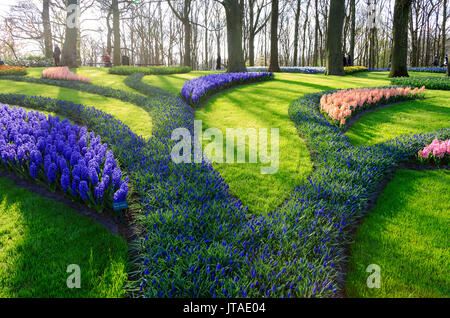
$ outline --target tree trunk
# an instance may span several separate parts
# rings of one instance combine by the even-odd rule
[[[440,60],[441,65],[444,65],[446,50],[446,31],[445,33],[446,28],[446,24],[447,8],[447,0],[444,0],[443,6],[444,4],[443,14],[442,33],[442,37],[441,42],[442,40],[441,47],[441,62]]]
[[[350,46],[349,53],[352,61],[352,65],[354,64],[355,52],[355,47],[356,27],[356,7],[355,0],[350,0],[350,17],[351,21],[350,32]]]
[[[43,0],[43,6],[42,17],[44,33],[45,56],[45,58],[50,59],[54,58],[53,57],[52,35],[50,20],[50,15],[49,10],[50,4],[50,0]]]
[[[191,55],[191,45],[192,31],[190,22],[189,18],[191,7],[191,0],[185,0],[184,3],[183,16],[184,20],[182,21],[184,26],[185,33],[184,44],[185,51],[184,56],[184,66],[188,66],[190,67],[192,66]]]
[[[208,46],[208,27],[207,29],[208,21],[208,2],[206,2],[205,5],[205,14],[204,18],[205,28],[205,47],[204,45],[205,51],[205,69],[207,70],[209,69],[209,65]],[[161,19],[162,21],[162,18]]]
[[[345,75],[344,68],[343,60],[342,43],[342,32],[345,13],[345,0],[331,0],[329,12],[327,34],[327,55],[326,68],[327,68],[326,75]]]
[[[189,20],[188,20],[183,23],[184,25],[185,34],[184,39],[184,49],[185,47],[184,54],[183,65],[186,66],[191,66],[191,40],[192,33],[191,26],[189,22]]]
[[[306,8],[305,19],[303,27],[303,31],[302,46],[302,66],[305,66],[305,55],[306,37],[306,32],[308,24],[309,18],[309,14],[310,0],[308,0],[307,6]]]
[[[318,0],[315,0],[315,28],[314,43],[313,62],[313,66],[317,66],[318,62],[318,56],[319,42],[318,44],[319,38],[319,27],[320,29],[319,20],[319,15]]]
[[[293,62],[293,66],[297,66],[298,64],[298,52],[299,32],[299,26],[300,14],[301,4],[301,0],[297,0],[297,6],[295,14],[295,21],[294,40],[294,51]]]
[[[242,47],[242,30],[244,11],[244,0],[223,0],[222,4],[223,4],[226,13],[227,29],[228,58],[227,72],[247,72],[244,59],[244,53]]]
[[[77,62],[77,44],[78,30],[78,26],[73,24],[73,19],[74,11],[69,11],[74,5],[78,5],[78,0],[67,0],[67,16],[66,20],[67,20],[66,26],[65,37],[63,48],[62,57],[62,65],[73,67],[78,67]]]
[[[121,65],[121,61],[120,40],[120,15],[118,3],[118,0],[112,0],[113,22],[113,30],[114,38],[113,47],[114,45],[113,52],[113,66],[117,66]]]
[[[184,29],[184,48],[183,61],[183,65],[191,67],[192,66],[191,55],[191,42],[192,32],[190,20],[191,0],[184,0],[184,5],[182,14],[178,12],[172,5],[171,1],[168,1],[169,6],[178,19],[182,22]]]
[[[281,71],[279,66],[278,55],[278,29],[279,7],[279,0],[272,0],[271,23],[271,50],[270,59],[269,72],[279,72]]]
[[[112,29],[110,23],[110,19],[112,12],[111,10],[110,10],[107,15],[106,20],[107,29],[106,52],[108,56],[111,56],[112,50]]]
[[[255,64],[254,49],[254,42],[255,38],[254,29],[255,28],[254,23],[254,6],[255,2],[253,1],[249,1],[249,41],[248,45],[249,53],[249,65],[252,66],[256,65]]]
[[[392,65],[389,77],[408,77],[407,61],[408,45],[408,27],[409,15],[411,8],[412,0],[396,0],[394,10],[393,33]]]

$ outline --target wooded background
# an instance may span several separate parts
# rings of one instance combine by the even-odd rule
[[[76,42],[75,48],[78,64],[88,65],[101,62],[104,54],[110,55],[116,65],[121,63],[121,56],[128,56],[132,65],[147,64],[186,65],[196,69],[214,69],[219,54],[224,65],[229,58],[228,46],[242,45],[243,56],[237,63],[245,62],[247,66],[268,65],[271,56],[271,14],[273,9],[272,0],[160,0],[37,0],[16,0],[6,13],[2,14],[0,25],[0,58],[12,59],[31,54],[52,58],[54,44],[63,48],[66,37],[66,9],[68,4],[77,2],[80,6],[80,26],[68,41]],[[279,0],[276,27],[277,47],[279,66],[326,66],[326,48],[330,9],[330,0]],[[346,0],[342,33],[342,52],[351,54],[355,65],[364,65],[370,68],[385,68],[389,65],[393,41],[393,22],[394,0]],[[448,26],[447,20],[449,12],[447,0],[413,0],[408,21],[408,65],[413,66],[431,66],[437,55],[441,65],[448,50],[447,36]],[[377,27],[372,28],[368,17],[371,7],[377,8]],[[241,23],[242,36],[237,35]]]

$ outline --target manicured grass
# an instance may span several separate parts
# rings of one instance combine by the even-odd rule
[[[450,127],[450,106],[448,102],[450,96],[450,92],[427,90],[425,94],[425,100],[418,100],[401,103],[383,108],[366,114],[353,124],[346,134],[353,145],[367,145],[379,143],[396,137],[400,135],[410,135]]]
[[[286,73],[276,74],[274,81],[237,87],[212,97],[206,104],[196,111],[196,120],[203,120],[203,130],[214,127],[221,129],[225,137],[226,128],[280,128],[280,152],[278,173],[271,175],[260,175],[261,164],[214,164],[215,169],[219,171],[229,185],[231,191],[253,212],[271,212],[287,198],[290,192],[308,176],[312,167],[306,145],[299,137],[287,113],[289,104],[301,95],[324,90],[376,86],[389,86],[388,72],[362,72],[344,77],[325,76],[320,74],[294,74]],[[447,92],[427,91],[427,100],[401,104],[366,114],[350,128],[347,134],[353,144],[369,144],[387,140],[403,134],[411,134],[429,131],[439,128],[448,127],[448,123],[441,119],[449,115],[444,98],[450,97]],[[186,80],[206,74],[203,72],[190,72],[192,73],[164,76],[145,76],[144,82],[170,91],[174,93],[179,93]],[[425,76],[430,74],[410,72],[412,76]],[[404,111],[397,114],[397,108]]]
[[[196,120],[202,120],[204,129],[213,127],[221,129],[225,137],[226,128],[279,128],[279,169],[276,174],[264,175],[260,173],[261,164],[214,164],[214,168],[220,173],[230,187],[231,192],[235,195],[254,213],[264,213],[271,212],[286,200],[294,188],[307,178],[311,171],[312,165],[309,152],[304,141],[299,137],[297,131],[288,115],[288,108],[291,102],[303,94],[341,87],[366,86],[370,85],[377,86],[384,84],[385,79],[375,80],[366,80],[347,77],[338,80],[334,77],[326,77],[322,75],[298,74],[276,74],[274,81],[267,82],[238,87],[212,97],[205,105],[196,111]]]
[[[147,84],[159,87],[172,93],[176,95],[179,95],[183,86],[186,81],[209,74],[219,73],[221,72],[199,71],[191,71],[193,72],[183,74],[163,75],[151,75],[143,77],[143,82]]]
[[[78,214],[64,205],[42,197],[17,186],[11,181],[5,178],[0,179],[0,297],[125,297],[124,286],[127,281],[127,275],[128,259],[126,242],[120,237],[112,234],[105,228],[91,220]],[[66,284],[67,279],[71,273],[66,272],[69,264],[76,264],[80,266],[81,278],[81,289],[69,289]]]
[[[107,86],[115,89],[119,89],[125,91],[137,94],[142,94],[124,84],[125,76],[110,74],[108,72],[109,68],[85,67],[81,67],[77,69],[70,69],[74,73],[89,77],[91,80],[92,84],[103,86]],[[42,76],[42,71],[47,68],[28,68],[28,76],[39,78]]]
[[[130,127],[136,134],[141,135],[145,138],[150,138],[152,133],[152,123],[150,115],[142,108],[136,105],[115,99],[93,94],[82,92],[76,90],[42,84],[38,84],[5,80],[0,80],[0,93],[11,93],[31,95],[36,95],[69,101],[94,107],[105,112],[110,114],[123,122]]]
[[[376,207],[372,210],[359,228],[352,246],[346,288],[347,294],[351,297],[450,297],[450,279],[448,272],[450,265],[450,252],[448,243],[449,229],[448,225],[450,206],[448,191],[450,187],[450,170],[430,171],[415,171],[399,170],[378,199]],[[381,288],[368,289],[366,285],[367,278],[370,274],[365,271],[369,264],[378,264],[381,268]]]

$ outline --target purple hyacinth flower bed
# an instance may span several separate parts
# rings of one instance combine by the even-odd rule
[[[186,82],[181,91],[181,95],[187,102],[193,106],[197,105],[205,98],[218,91],[234,86],[246,83],[264,81],[273,79],[273,73],[264,72],[256,73],[248,72],[250,73],[222,73],[203,76]]]
[[[81,127],[71,123],[66,119],[60,121],[60,118],[34,111],[28,112],[22,108],[0,104],[0,168],[11,170],[24,177],[30,178],[46,187],[52,191],[60,190],[73,199],[83,202],[100,212],[111,207],[113,202],[121,202],[126,200],[128,192],[128,178],[124,178],[112,152],[105,143],[101,144],[101,138],[92,132],[88,132],[86,127]]]

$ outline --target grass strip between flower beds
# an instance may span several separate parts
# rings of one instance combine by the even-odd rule
[[[145,96],[107,87],[76,81],[56,80],[41,78],[37,78],[25,76],[24,77],[16,76],[1,76],[0,79],[7,80],[32,83],[39,84],[49,85],[67,88],[85,92],[113,98],[132,103],[143,108],[149,112],[151,108],[151,104],[148,98]]]
[[[149,97],[167,96],[171,96],[173,94],[169,92],[158,87],[147,84],[142,82],[142,78],[147,75],[143,73],[133,73],[124,80],[125,85],[136,90],[141,93]]]
[[[176,103],[159,104],[152,110],[158,124],[154,130],[155,136],[146,142],[132,133],[129,128],[110,116],[94,109],[65,102],[0,94],[0,101],[27,106],[59,105],[59,111],[82,118],[109,144],[123,164],[142,200],[140,224],[143,230],[141,240],[133,246],[139,255],[136,261],[139,268],[135,274],[141,277],[139,289],[145,297],[321,297],[334,296],[342,286],[344,252],[353,226],[362,215],[380,180],[401,161],[407,160],[421,148],[435,138],[450,138],[450,128],[431,133],[399,138],[371,147],[353,147],[342,133],[328,122],[320,112],[319,101],[323,93],[306,95],[292,104],[289,113],[300,133],[308,142],[315,155],[316,169],[306,182],[295,190],[287,203],[275,212],[248,220],[243,206],[231,197],[223,180],[208,164],[174,164],[170,157],[171,144],[170,137],[173,128],[186,127],[192,131],[194,114],[191,108],[180,100]]]

